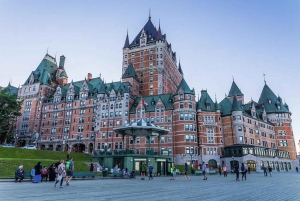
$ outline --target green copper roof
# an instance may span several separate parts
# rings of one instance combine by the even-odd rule
[[[165,110],[172,110],[173,108],[173,104],[172,97],[171,99],[169,98],[173,95],[171,94],[162,94],[160,95],[156,95],[152,96],[144,97],[143,98],[148,105],[149,106],[145,106],[146,113],[147,112],[154,112],[156,107],[156,105],[159,99],[160,97],[160,99],[164,105],[165,106]],[[137,97],[135,100],[133,105],[130,110],[130,113],[136,113],[136,109],[140,103],[141,99],[141,97]]]
[[[201,96],[199,102],[198,100],[197,109],[201,109],[203,111],[214,111],[216,110],[215,105],[215,104],[207,92],[207,90],[202,90],[201,92]]]
[[[0,86],[0,90],[4,89],[8,89],[7,93],[11,95],[18,95],[18,88],[13,86],[9,83],[7,87],[5,88],[6,87],[1,88]]]
[[[194,94],[194,90],[191,90],[187,83],[186,82],[184,78],[182,78],[181,82],[177,88],[176,94],[178,94],[178,92],[181,88],[183,90],[185,94]]]
[[[232,107],[232,111],[242,111],[241,105],[240,104],[236,97],[237,96],[234,96],[233,101]]]
[[[24,84],[28,84],[30,81],[33,74],[34,78],[34,82],[39,82],[46,85],[51,85],[50,82],[51,81],[55,81],[55,74],[57,69],[58,69],[55,58],[47,54],[46,54],[44,58],[36,69],[36,70],[31,73],[28,78],[25,82]]]
[[[221,108],[221,115],[224,116],[231,115],[232,113],[232,105],[233,101],[230,98],[226,97],[219,103],[219,104]]]
[[[68,79],[68,77],[65,70],[61,72],[63,73],[60,74],[60,77],[67,77]]]
[[[231,87],[231,88],[228,95],[230,97],[236,95],[238,96],[243,95],[243,94],[234,81],[233,80]]]
[[[284,112],[289,112],[289,111],[284,105],[281,98],[276,96],[273,92],[268,86],[269,85],[265,84],[261,94],[258,102],[259,104],[263,104],[265,108],[266,112],[267,113]]]
[[[129,78],[133,78],[137,80],[138,82],[139,80],[136,73],[135,68],[134,70],[133,65],[131,62],[125,71],[122,77],[122,79]]]

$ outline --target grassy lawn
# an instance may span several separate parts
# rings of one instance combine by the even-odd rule
[[[53,163],[55,163],[61,159],[66,159],[67,152],[59,152],[43,150],[30,150],[15,148],[8,148],[0,147],[0,178],[13,178],[15,170],[17,169],[19,165],[23,165],[25,171],[29,171],[39,162],[41,162],[41,165],[48,167]],[[69,157],[72,157],[75,164],[75,171],[89,171],[89,167],[83,162],[88,162],[92,160],[88,155],[81,153],[74,153],[72,152]]]

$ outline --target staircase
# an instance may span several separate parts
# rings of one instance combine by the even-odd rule
[[[94,172],[102,172],[102,168],[98,162],[93,162],[94,168]],[[88,166],[89,168],[92,162],[86,162],[84,163],[88,165]]]

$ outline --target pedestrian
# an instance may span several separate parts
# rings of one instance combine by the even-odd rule
[[[202,164],[202,171],[204,178],[203,180],[207,180],[206,171],[206,165],[204,161]]]
[[[220,177],[222,174],[222,169],[221,165],[218,166],[219,173]]]
[[[153,181],[153,176],[152,175],[153,169],[154,169],[152,164],[150,164],[148,168],[149,174],[149,180],[152,179]]]
[[[45,165],[43,169],[42,168],[41,177],[42,177],[41,181],[43,181],[43,178],[47,183],[48,177],[48,171]]]
[[[30,173],[30,181],[32,181],[35,175],[35,168],[33,167]]]
[[[94,166],[92,162],[90,165],[90,172],[93,172],[94,170]]]
[[[176,167],[174,165],[173,170],[173,180],[176,180],[177,179],[176,172]]]
[[[56,187],[57,183],[61,182],[60,183],[60,188],[62,188],[63,180],[63,178],[66,172],[63,158],[60,162],[60,165],[59,163],[57,170],[58,168],[57,172],[56,183],[55,181],[54,187]]]
[[[35,169],[35,175],[33,183],[37,183],[41,182],[41,175],[42,167],[41,162],[37,162],[39,163],[34,167]]]
[[[187,163],[185,163],[184,170],[185,171],[184,174],[184,180],[187,178],[189,181],[190,179],[188,176],[188,168]]]
[[[223,169],[224,177],[227,177],[227,169],[225,165],[224,164]]]
[[[236,174],[236,181],[239,181],[239,167],[238,162],[234,167],[234,171]]]
[[[53,164],[49,166],[48,170],[49,174],[48,172],[49,176],[49,181],[55,181],[56,174],[55,171],[56,168],[55,163],[51,163]]]
[[[173,166],[171,166],[170,169],[171,179],[169,180],[174,180],[173,173]]]
[[[146,171],[147,169],[145,162],[142,162],[141,173],[141,178],[142,176],[141,180],[145,180]]]
[[[249,165],[248,167],[248,173],[250,174],[251,173],[250,170],[251,170]]]
[[[15,181],[16,183],[19,179],[19,183],[20,181],[21,183],[24,178],[25,171],[23,169],[23,165],[20,165],[16,171],[15,172]]]
[[[270,165],[268,168],[270,176],[271,178],[272,176],[272,167]]]
[[[66,171],[66,185],[69,185],[70,181],[71,181],[73,176],[74,166],[73,158],[72,158],[66,163],[65,167]]]
[[[298,174],[298,167],[296,167],[296,171]]]
[[[267,176],[267,168],[264,166],[263,165],[264,176]]]
[[[242,163],[241,167],[242,179],[243,182],[244,177],[246,181],[246,174],[247,170],[244,164],[245,163]]]

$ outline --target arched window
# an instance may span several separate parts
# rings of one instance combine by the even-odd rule
[[[122,108],[122,103],[120,103],[119,106],[119,108]]]

